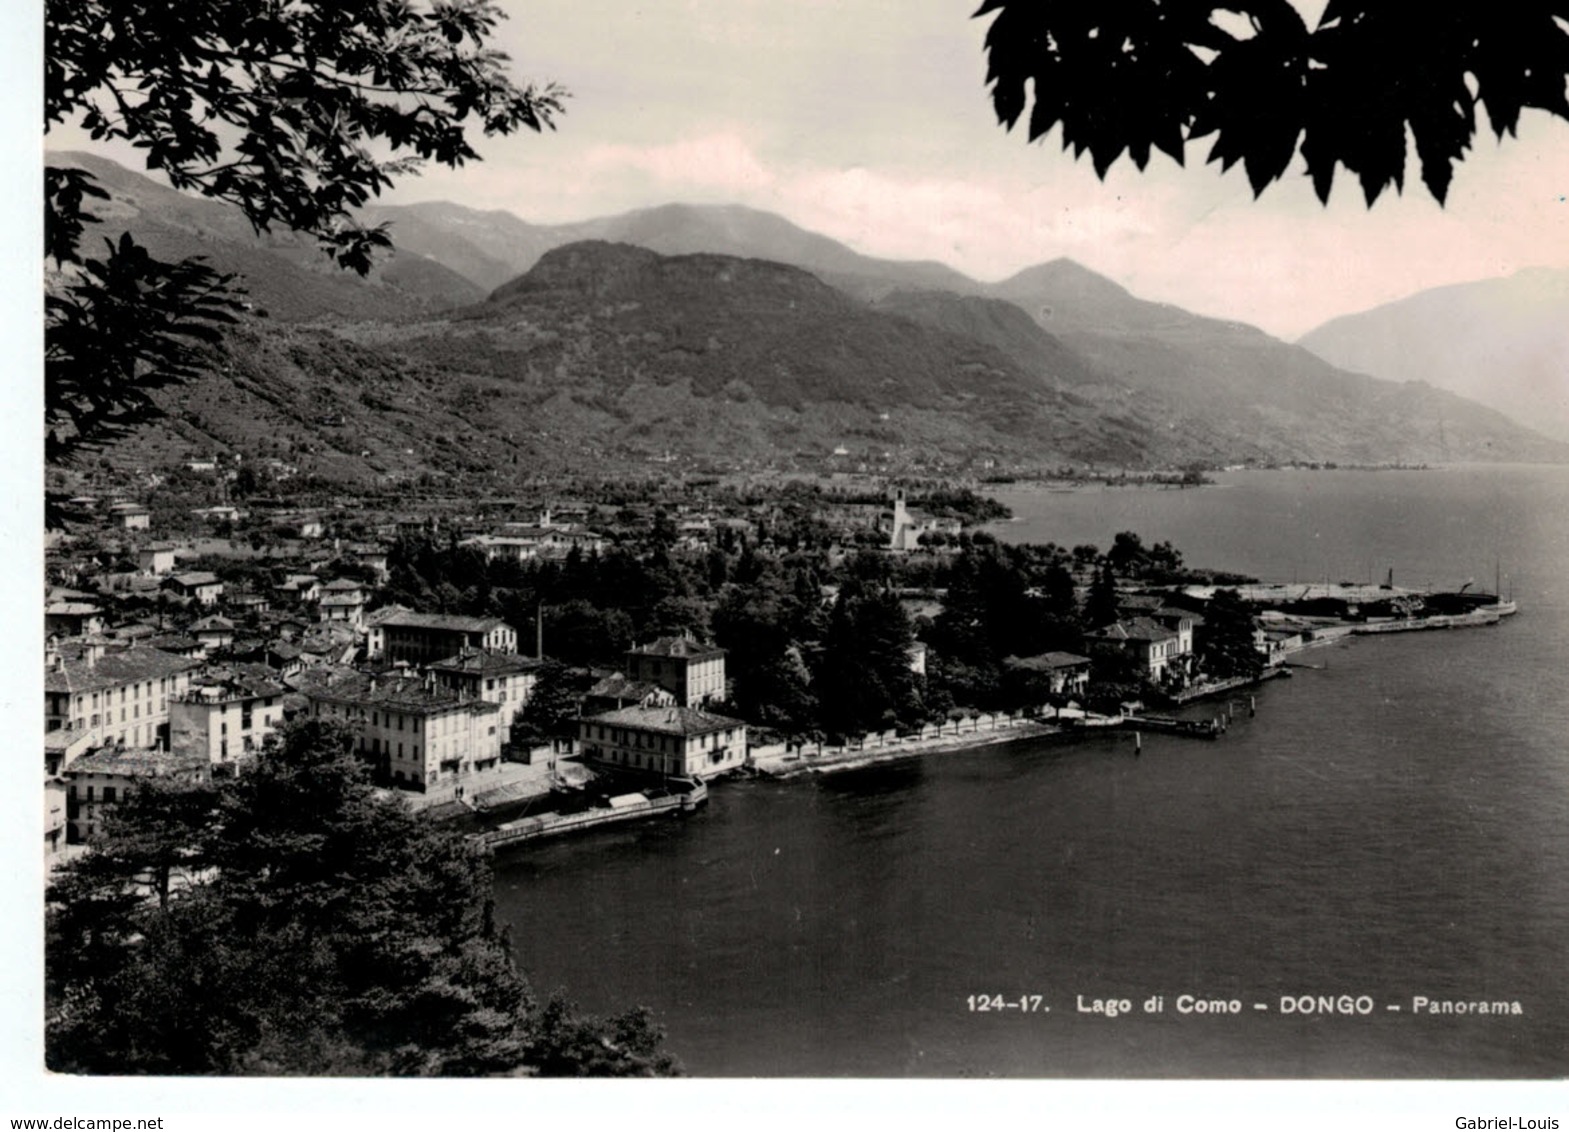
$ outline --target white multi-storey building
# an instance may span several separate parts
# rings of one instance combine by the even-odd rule
[[[87,644],[76,657],[67,657],[54,644],[46,649],[45,682],[46,748],[62,751],[61,765],[45,768],[51,773],[58,773],[74,751],[110,744],[132,747],[168,746],[169,700],[187,691],[196,661],[142,646],[109,653],[99,644]]]
[[[747,753],[747,730],[744,722],[690,707],[629,707],[579,720],[580,749],[584,758],[624,769],[678,777],[706,777],[743,766]]]
[[[486,700],[470,698],[450,689],[438,687],[433,677],[371,676],[350,670],[321,669],[304,674],[299,689],[309,700],[311,717],[343,723],[357,734],[356,747],[382,781],[407,790],[428,793],[449,790],[458,792],[500,769],[502,735],[499,728],[500,704]]]
[[[184,693],[170,702],[170,749],[175,753],[203,759],[215,767],[229,767],[260,750],[267,738],[283,720],[284,686],[269,677],[242,671],[222,671],[199,679]]]
[[[723,702],[726,698],[725,649],[700,644],[687,637],[668,637],[628,651],[626,674],[630,680],[651,682],[669,690],[682,707],[696,707],[708,703]]]

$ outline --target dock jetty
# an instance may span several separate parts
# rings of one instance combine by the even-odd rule
[[[1123,728],[1133,728],[1140,732],[1146,731],[1202,739],[1217,739],[1224,729],[1214,719],[1187,720],[1164,716],[1130,715],[1123,718]]]
[[[567,812],[546,812],[506,821],[493,828],[470,834],[471,839],[492,848],[501,847],[608,825],[651,818],[662,815],[678,815],[694,811],[707,800],[708,788],[700,779],[670,779],[664,784],[609,797],[603,803]]]

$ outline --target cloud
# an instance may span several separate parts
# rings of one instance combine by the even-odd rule
[[[617,144],[590,147],[584,157],[584,166],[594,174],[612,176],[634,171],[680,196],[683,190],[705,196],[717,191],[745,195],[768,190],[777,180],[775,173],[760,160],[749,145],[737,135],[718,133],[658,145],[644,146]]]
[[[582,176],[618,198],[643,195],[649,204],[673,200],[727,200],[779,212],[797,224],[837,239],[864,253],[895,259],[939,259],[979,277],[999,277],[1045,258],[1147,238],[1163,223],[1151,213],[1163,206],[1133,197],[1106,198],[1102,185],[1076,176],[1037,186],[998,180],[857,167],[835,168],[766,156],[738,133],[720,131],[649,146],[601,145],[587,149],[581,163]]]
[[[939,259],[980,278],[997,278],[1042,260],[1150,235],[1157,224],[1146,209],[1125,201],[1072,198],[1056,186],[1031,187],[960,177],[903,176],[864,169],[845,170],[809,170],[781,180],[780,204],[797,222],[853,245],[860,251],[890,258]]]

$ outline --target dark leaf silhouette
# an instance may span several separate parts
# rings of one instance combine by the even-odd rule
[[[204,2],[166,6],[131,0],[51,0],[46,9],[45,127],[79,120],[96,140],[124,141],[146,152],[147,166],[164,171],[173,185],[240,206],[259,232],[278,224],[315,236],[326,254],[361,274],[370,268],[372,252],[389,244],[384,231],[354,223],[351,213],[426,159],[456,167],[477,158],[468,128],[495,135],[551,126],[566,94],[558,86],[518,86],[506,74],[507,57],[485,46],[503,14],[491,0],[451,0],[431,5],[371,0],[265,6]],[[55,193],[48,207],[67,226],[74,208],[70,197]],[[377,158],[368,147],[379,140],[392,156]],[[71,259],[63,238],[56,258]]]
[[[1256,195],[1281,178],[1299,153],[1320,199],[1327,203],[1338,167],[1356,175],[1369,206],[1388,188],[1403,189],[1410,136],[1427,190],[1442,204],[1476,131],[1476,107],[1482,106],[1496,135],[1514,134],[1523,109],[1538,109],[1569,120],[1569,4],[1561,0],[1522,0],[1506,4],[1437,6],[1406,1],[1332,0],[1312,30],[1287,0],[1111,0],[1093,5],[987,0],[975,15],[994,15],[985,43],[993,106],[1000,122],[1011,129],[1029,108],[1029,139],[1035,142],[1060,124],[1063,146],[1090,157],[1101,177],[1124,151],[1142,170],[1152,145],[1182,162],[1187,141],[1213,137],[1208,159],[1227,169],[1241,161]]]
[[[425,160],[458,166],[477,158],[469,131],[497,134],[550,127],[566,96],[557,86],[518,86],[506,74],[507,57],[486,45],[503,13],[492,0],[343,0],[262,5],[202,0],[172,6],[133,0],[48,0],[45,21],[45,129],[74,122],[96,141],[129,143],[175,187],[237,205],[259,233],[281,226],[312,236],[327,257],[362,275],[392,242],[386,226],[356,222],[355,211]],[[193,377],[202,353],[240,306],[229,281],[194,260],[166,265],[122,240],[105,260],[88,261],[75,282],[49,300],[46,413],[48,460],[63,461],[80,449],[103,443],[158,413],[149,391]],[[89,200],[107,197],[85,170],[48,167],[45,176],[45,255],[62,266],[79,264]]]
[[[221,327],[235,322],[242,305],[231,276],[221,275],[194,258],[175,263],[160,262],[124,234],[118,242],[108,242],[105,258],[85,260],[74,280],[46,298],[46,458],[58,464],[82,449],[100,446],[156,414],[151,392],[195,377],[221,339]]]

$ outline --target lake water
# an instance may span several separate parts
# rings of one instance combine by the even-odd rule
[[[698,816],[538,845],[497,859],[497,898],[522,963],[542,992],[561,986],[589,1010],[649,1005],[689,1071],[698,1075],[1380,1077],[1562,1076],[1569,1066],[1569,613],[1569,468],[1472,467],[1424,472],[1239,472],[1206,489],[998,493],[1020,518],[999,528],[1006,539],[1108,546],[1120,529],[1174,542],[1191,562],[1278,580],[1368,580],[1393,566],[1397,585],[1491,583],[1497,561],[1523,612],[1495,628],[1359,639],[1306,655],[1326,667],[1260,689],[1257,710],[1214,743],[1146,735],[1138,758],[1129,735],[1074,742],[1030,741],[798,781],[719,784]],[[1415,997],[1520,1002],[1521,1016],[1412,1015]],[[1372,1014],[1282,1014],[1281,996],[1368,996]],[[975,995],[1039,996],[1040,1010],[972,1011]],[[1182,994],[1240,1003],[1240,1016],[1178,1013]],[[1079,998],[1129,1000],[1134,1012],[1115,1018],[1076,1010]]]

